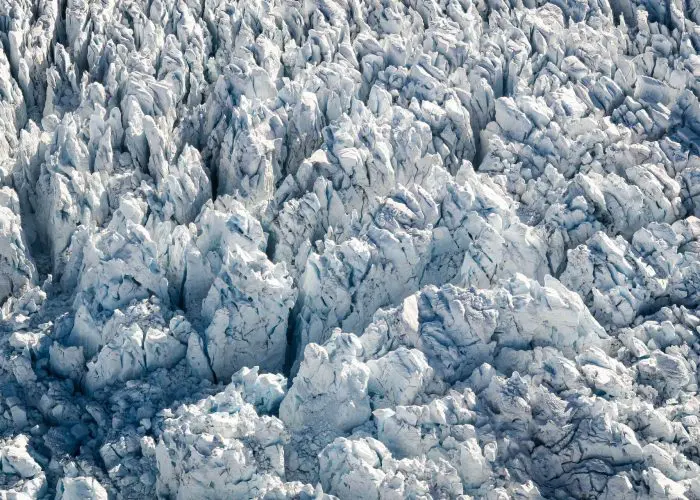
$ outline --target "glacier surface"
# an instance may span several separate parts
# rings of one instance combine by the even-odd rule
[[[0,0],[0,499],[114,500],[141,499],[395,500],[400,499],[700,499],[700,2],[693,0]]]

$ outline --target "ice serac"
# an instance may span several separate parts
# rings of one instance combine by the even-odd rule
[[[300,310],[296,331],[299,354],[308,342],[322,342],[334,327],[358,333],[376,310],[399,301],[423,285],[460,279],[465,285],[487,287],[516,272],[522,272],[540,281],[562,262],[563,250],[559,239],[548,246],[550,239],[546,231],[522,224],[500,187],[477,174],[469,164],[464,163],[455,180],[450,179],[445,187],[432,189],[433,193],[414,185],[409,188],[399,187],[381,202],[369,223],[362,226],[360,234],[339,244],[325,244],[323,253],[311,253],[300,281]],[[388,282],[377,278],[385,275],[393,276]]]
[[[106,500],[109,498],[106,490],[102,487],[98,481],[91,477],[67,477],[59,480],[57,487],[56,499],[61,500],[67,500],[81,498],[92,500]]]
[[[49,250],[53,272],[60,276],[71,252],[66,253],[73,234],[80,225],[94,228],[104,223],[108,215],[108,197],[100,173],[90,171],[89,156],[86,144],[78,138],[80,123],[70,115],[66,115],[60,120],[53,114],[47,120],[51,123],[49,139],[45,145],[45,161],[41,164],[34,191],[35,197],[31,200],[38,241]]]
[[[155,449],[158,472],[158,495],[181,499],[204,496],[209,498],[252,497],[292,498],[309,488],[297,483],[285,483],[285,460],[283,447],[288,438],[284,425],[278,418],[264,414],[266,406],[275,407],[284,394],[285,380],[281,377],[275,380],[246,370],[234,375],[234,381],[219,392],[205,399],[163,412],[163,429]]]
[[[135,197],[130,197],[123,200],[107,226],[91,237],[89,228],[82,229],[86,234],[75,234],[75,245],[71,245],[71,254],[77,257],[73,262],[77,269],[77,293],[75,301],[76,308],[83,304],[92,311],[113,310],[126,306],[133,300],[142,300],[154,295],[168,302],[167,281],[164,271],[158,263],[157,245],[148,230],[144,227],[147,207]],[[77,247],[82,244],[86,245],[82,248]]]
[[[336,331],[324,346],[311,343],[306,348],[299,371],[280,407],[280,416],[291,432],[288,469],[303,480],[315,480],[315,473],[308,466],[321,449],[337,437],[364,431],[373,410],[376,420],[403,406],[429,402],[455,383],[468,378],[486,362],[507,370],[515,369],[528,358],[519,354],[528,346],[556,351],[565,359],[574,360],[576,353],[590,346],[606,346],[607,334],[591,315],[580,298],[551,277],[547,277],[545,286],[519,275],[496,290],[468,290],[448,285],[441,288],[430,286],[404,300],[400,307],[377,312],[372,322],[360,337]],[[414,438],[396,437],[395,444],[400,449]],[[340,409],[329,416],[325,410],[328,406]],[[427,453],[429,448],[415,454],[419,455]]]
[[[306,347],[304,359],[295,380],[281,404],[279,412],[280,418],[293,434],[293,445],[289,455],[287,468],[300,478],[315,480],[317,455],[336,436],[348,432],[367,421],[371,414],[368,384],[371,372],[369,368],[357,359],[357,350],[362,348],[354,335],[341,334],[329,344],[328,349],[316,344],[310,344]],[[336,408],[335,412],[327,412],[328,407]]]
[[[289,312],[293,306],[295,294],[284,266],[271,264],[260,251],[252,255],[235,247],[223,259],[222,270],[215,279],[202,305],[202,317],[209,322],[204,334],[208,354],[214,371],[221,379],[227,379],[236,369],[257,363],[266,371],[281,371],[284,365],[287,342],[287,324]]]
[[[46,494],[47,490],[46,474],[29,449],[29,436],[21,433],[12,438],[5,438],[0,443],[0,471],[2,471],[2,489],[10,497],[14,496],[20,498],[38,498]]]
[[[185,357],[190,336],[197,334],[184,317],[172,314],[154,298],[134,303],[123,310],[118,308],[111,315],[94,317],[87,308],[79,309],[70,332],[59,342],[52,346],[50,356],[52,370],[82,383],[88,392],[93,392],[116,382],[123,382],[140,377],[146,373],[161,368],[172,368]]]
[[[183,284],[185,296],[180,298],[189,316],[200,319],[197,326],[202,329],[202,342],[214,375],[225,381],[239,368],[258,365],[264,370],[280,372],[284,367],[287,344],[287,322],[296,297],[296,291],[283,263],[273,264],[262,250],[266,248],[266,237],[260,225],[240,203],[224,195],[204,207],[197,221],[201,229],[185,252],[185,278]]]
[[[203,165],[199,151],[188,145],[179,156],[176,163],[170,167],[167,175],[159,182],[163,207],[163,215],[165,219],[173,218],[180,224],[188,224],[196,218],[205,202],[212,197],[210,178]]]
[[[673,303],[694,307],[698,304],[697,279],[697,240],[700,233],[699,221],[695,216],[679,220],[670,225],[653,223],[635,232],[629,242],[619,236],[613,239],[603,233],[596,233],[583,245],[569,251],[567,266],[561,277],[563,283],[580,294],[596,317],[605,323],[619,327],[631,325],[637,317],[665,305]]]
[[[424,495],[431,493],[451,497],[462,495],[462,488],[453,468],[446,462],[426,473],[420,462],[408,460],[396,460],[381,442],[371,438],[352,440],[339,438],[325,449],[320,456],[321,481],[326,490],[335,492],[341,498],[361,497],[371,499],[387,498],[393,496],[404,497]]]
[[[3,187],[0,191],[0,303],[4,302],[9,296],[19,296],[33,284],[37,278],[37,272],[34,263],[29,255],[28,246],[22,231],[19,200],[16,193],[8,187]]]

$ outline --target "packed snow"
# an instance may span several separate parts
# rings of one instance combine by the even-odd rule
[[[700,2],[691,0],[0,0],[0,499],[171,499],[371,499],[700,499]]]

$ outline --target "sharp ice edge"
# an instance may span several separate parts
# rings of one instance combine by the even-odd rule
[[[0,2],[0,497],[10,499],[283,498],[700,498],[700,218],[700,5],[695,1],[394,0],[146,1],[41,0]]]

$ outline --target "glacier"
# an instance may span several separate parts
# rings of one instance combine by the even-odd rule
[[[9,500],[248,499],[284,500],[507,499],[700,499],[700,2],[686,0],[0,0],[0,498]]]

